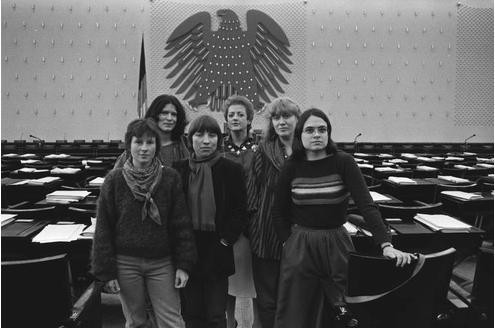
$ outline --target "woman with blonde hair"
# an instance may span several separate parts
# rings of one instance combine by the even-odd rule
[[[301,112],[300,108],[296,102],[286,97],[274,99],[268,106],[267,111],[268,116],[267,129],[264,138],[255,152],[248,179],[248,209],[251,213],[248,228],[248,233],[253,254],[252,262],[253,268],[253,275],[257,296],[256,300],[260,321],[263,328],[273,328],[277,298],[279,271],[282,248],[282,243],[277,239],[272,220],[272,207],[274,199],[274,193],[280,171],[285,161],[292,153],[292,144],[294,136],[294,130]]]

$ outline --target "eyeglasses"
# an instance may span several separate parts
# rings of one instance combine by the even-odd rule
[[[312,135],[316,132],[321,135],[323,134],[327,134],[328,132],[328,128],[324,126],[321,126],[316,128],[314,127],[306,127],[303,131],[303,133],[307,134]]]

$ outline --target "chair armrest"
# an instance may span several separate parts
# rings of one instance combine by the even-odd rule
[[[31,202],[27,201],[22,201],[22,202],[7,206],[9,207],[7,208],[13,209],[18,208],[22,208],[24,206],[29,204]]]
[[[101,327],[101,296],[102,284],[98,282],[92,282],[89,286],[79,298],[72,307],[71,314],[63,326],[58,328],[84,327],[94,327],[96,328]]]

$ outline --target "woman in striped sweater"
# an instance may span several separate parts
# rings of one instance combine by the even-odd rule
[[[337,319],[342,320],[345,327],[357,327],[357,320],[348,316],[343,297],[346,284],[348,255],[354,248],[349,235],[343,225],[346,221],[348,200],[351,195],[372,231],[375,242],[382,247],[384,257],[396,258],[398,267],[411,262],[412,255],[393,248],[390,236],[384,225],[380,214],[369,193],[361,173],[352,156],[337,150],[330,137],[331,125],[325,113],[318,109],[309,109],[303,113],[297,124],[294,135],[293,154],[281,170],[276,191],[273,212],[273,220],[278,237],[284,245],[282,253],[278,299],[275,326],[284,328],[311,327],[316,311],[315,297],[322,290],[337,313]]]

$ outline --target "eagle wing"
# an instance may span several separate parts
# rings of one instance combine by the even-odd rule
[[[200,91],[206,83],[201,83],[203,76],[204,64],[209,54],[208,40],[211,39],[211,20],[209,12],[200,12],[191,16],[181,23],[172,33],[167,40],[166,51],[165,58],[170,58],[164,68],[167,69],[173,68],[171,72],[167,75],[167,78],[175,78],[170,88],[178,88],[176,92],[178,94],[186,92],[184,99],[188,99]]]
[[[270,101],[265,91],[267,91],[272,97],[277,97],[277,93],[284,93],[280,83],[289,84],[281,72],[292,73],[288,66],[293,62],[288,58],[292,54],[289,49],[289,41],[285,33],[282,29],[271,17],[260,11],[256,10],[249,10],[247,13],[247,35],[250,49],[250,53],[257,85],[258,92],[261,98],[267,102]]]

